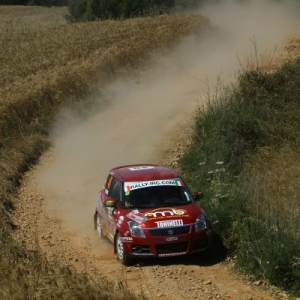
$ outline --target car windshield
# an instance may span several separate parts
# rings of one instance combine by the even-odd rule
[[[184,185],[179,179],[170,179],[172,180],[158,181],[153,181],[133,183],[129,182],[124,184],[125,206],[127,208],[153,208],[169,206],[178,206],[187,204],[193,202],[193,198],[188,190]]]

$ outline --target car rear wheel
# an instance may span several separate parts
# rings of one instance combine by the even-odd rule
[[[96,226],[97,232],[99,237],[102,238],[104,237],[103,232],[102,226],[99,214],[97,214]]]
[[[120,233],[118,233],[116,239],[116,249],[118,260],[124,265],[130,265],[132,263],[132,259],[128,257],[128,256],[125,251],[124,246],[122,239],[120,235]]]

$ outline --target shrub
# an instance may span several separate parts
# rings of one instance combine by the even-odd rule
[[[103,20],[106,19],[120,19],[137,17],[142,16],[156,16],[162,13],[169,13],[183,10],[189,8],[194,8],[203,2],[203,0],[69,0],[69,12],[73,19],[73,21],[91,21],[99,19]]]
[[[299,164],[295,157],[299,157],[300,134],[298,129],[300,125],[299,86],[300,58],[286,64],[274,73],[268,73],[260,69],[253,69],[239,75],[236,84],[225,88],[220,85],[215,96],[207,95],[207,107],[199,109],[195,122],[192,144],[180,162],[182,171],[188,179],[193,188],[202,190],[205,198],[201,203],[214,224],[215,229],[222,237],[225,244],[231,250],[236,250],[238,268],[253,274],[255,278],[263,278],[300,296],[299,276],[300,272],[300,234],[298,221],[300,212],[299,196]]]

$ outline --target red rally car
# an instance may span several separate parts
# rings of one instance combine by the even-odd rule
[[[109,173],[104,187],[100,190],[94,216],[94,226],[100,237],[107,237],[114,245],[114,250],[120,262],[125,265],[130,264],[136,258],[177,256],[191,254],[205,250],[211,246],[212,232],[206,216],[203,211],[195,202],[198,196],[192,194],[183,180],[178,173],[169,168],[153,164],[143,164],[139,165],[128,165],[112,168]]]

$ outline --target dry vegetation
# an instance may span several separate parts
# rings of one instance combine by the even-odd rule
[[[247,204],[248,209],[251,209],[253,213],[260,216],[260,218],[264,218],[264,222],[268,222],[272,224],[274,230],[277,231],[279,226],[289,232],[295,241],[299,240],[300,234],[298,221],[300,213],[300,204],[297,197],[300,193],[300,188],[299,184],[300,180],[299,167],[300,169],[299,161],[294,158],[299,157],[300,151],[299,146],[286,145],[276,151],[271,151],[268,149],[260,149],[250,162],[247,165],[247,178],[252,178],[246,183],[245,194],[251,194],[250,200]]]
[[[115,77],[134,72],[135,68],[142,64],[155,50],[156,55],[174,46],[179,39],[190,33],[196,32],[200,34],[209,24],[208,19],[198,15],[190,16],[180,15],[166,16],[158,18],[141,18],[123,21],[110,21],[76,24],[67,24],[62,18],[66,11],[64,7],[60,12],[60,16],[53,18],[54,8],[23,7],[20,13],[13,7],[1,7],[0,8],[0,60],[1,64],[0,77],[0,201],[1,208],[0,241],[0,267],[2,271],[0,277],[0,299],[66,298],[79,299],[133,299],[134,296],[124,290],[122,286],[114,286],[106,282],[93,282],[83,275],[75,274],[71,269],[49,264],[39,253],[38,249],[32,254],[12,240],[9,231],[15,227],[10,221],[9,212],[13,207],[17,188],[22,175],[36,160],[49,144],[48,130],[52,119],[61,107],[68,106],[84,108],[92,104],[83,101],[84,96],[100,92],[95,90],[95,83],[102,88]],[[41,23],[42,10],[46,11],[46,16]],[[33,14],[38,15],[34,19]]]
[[[16,122],[20,114],[28,125],[36,118],[40,110],[45,108],[46,102],[62,102],[71,95],[82,96],[86,94],[89,85],[97,80],[102,85],[114,77],[130,71],[147,58],[153,50],[164,50],[173,45],[175,41],[189,33],[202,27],[209,21],[203,17],[178,15],[159,18],[145,18],[123,21],[107,21],[101,22],[35,27],[16,27],[2,28],[0,38],[0,59],[3,65],[0,71],[1,111],[1,121],[0,128],[2,136],[8,136],[15,130],[19,129],[20,122]],[[9,115],[4,111],[10,110]],[[19,123],[17,129],[15,123]],[[25,110],[27,115],[23,116]]]
[[[41,25],[66,24],[66,16],[68,16],[68,7],[56,7],[26,6],[19,6],[15,5],[11,6],[1,5],[0,8],[0,17],[1,21],[0,23],[0,27],[14,27],[18,26],[21,27],[36,26],[37,24]]]

